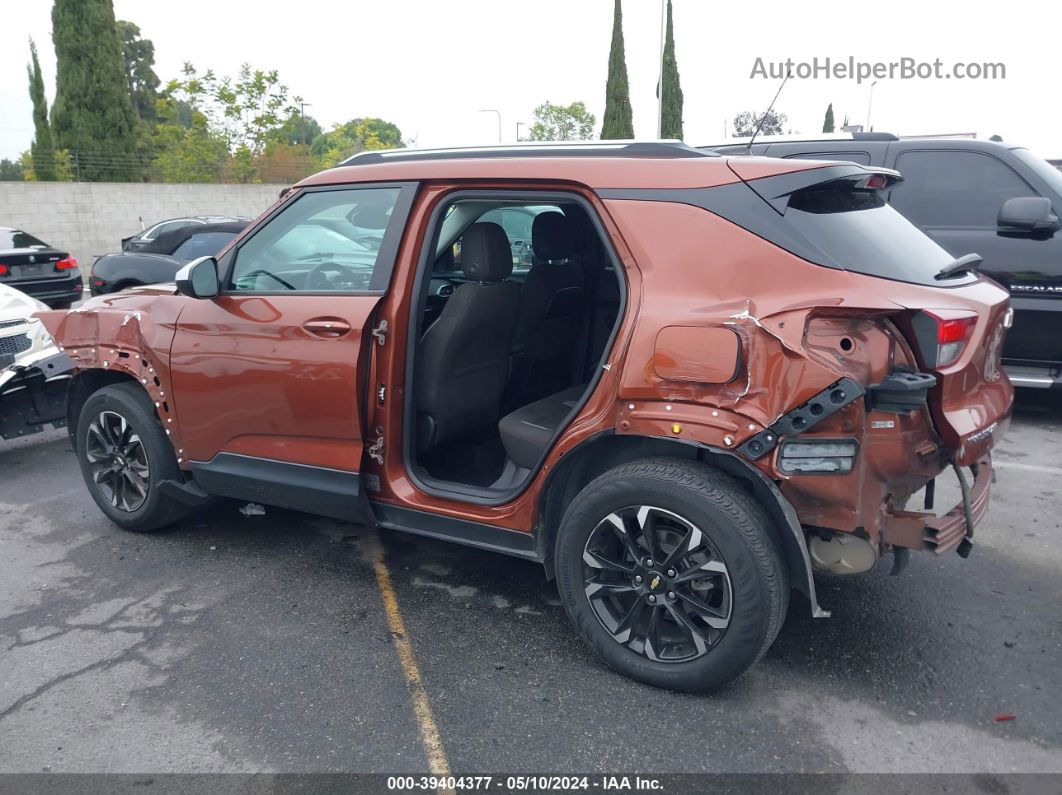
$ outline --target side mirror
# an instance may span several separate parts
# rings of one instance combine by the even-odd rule
[[[177,273],[175,279],[176,288],[179,293],[196,299],[207,299],[216,297],[220,292],[220,285],[216,258],[209,256],[204,256],[190,262],[181,268]]]
[[[1062,223],[1053,212],[1050,200],[1043,197],[1018,197],[1007,200],[1000,209],[997,220],[998,226],[1005,231],[1044,232],[1053,232],[1062,229]]]

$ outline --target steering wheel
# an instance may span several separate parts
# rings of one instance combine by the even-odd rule
[[[280,277],[266,270],[258,269],[259,270],[254,270],[242,275],[241,279],[253,279],[257,280],[258,276],[266,276],[274,280],[290,290],[296,290],[295,286],[294,286]]]
[[[327,261],[318,264],[308,271],[305,280],[305,289],[310,291],[317,290],[324,290],[329,291],[337,289],[331,280],[327,278],[326,273],[335,273],[339,274],[352,273],[358,270],[332,261]]]

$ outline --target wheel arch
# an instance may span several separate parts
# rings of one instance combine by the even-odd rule
[[[818,605],[811,564],[804,535],[795,511],[776,486],[767,476],[732,452],[700,443],[653,436],[618,435],[607,430],[585,440],[566,454],[549,474],[540,498],[536,536],[536,551],[543,561],[548,578],[553,578],[553,558],[560,521],[564,511],[583,487],[599,475],[619,465],[642,458],[660,456],[703,462],[739,479],[769,514],[772,520],[770,530],[786,562],[793,587],[805,594],[809,600],[813,617],[828,617],[829,613]]]
[[[72,444],[76,447],[77,424],[82,408],[91,395],[103,388],[114,384],[125,383],[134,383],[141,387],[139,380],[129,373],[122,370],[93,368],[77,371],[74,375],[68,389],[66,412],[68,433]]]

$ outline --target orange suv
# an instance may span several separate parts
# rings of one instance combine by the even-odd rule
[[[362,154],[299,183],[218,255],[187,264],[175,282],[93,299],[71,313],[41,313],[69,360],[68,422],[88,489],[102,511],[123,529],[160,529],[215,496],[250,500],[447,540],[543,563],[580,635],[617,671],[655,685],[683,690],[712,690],[741,674],[772,644],[795,588],[821,617],[813,575],[865,573],[890,552],[897,571],[911,550],[968,555],[975,526],[987,509],[992,474],[990,451],[1008,424],[1013,392],[998,363],[1011,312],[1006,291],[976,272],[976,257],[953,258],[888,206],[881,193],[902,178],[894,171],[845,163],[713,155],[670,142],[635,142]],[[932,511],[934,478],[950,467],[958,474],[964,499],[949,511]],[[924,489],[924,503],[908,508],[908,498]]]

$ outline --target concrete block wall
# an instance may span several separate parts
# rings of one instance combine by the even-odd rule
[[[0,225],[22,229],[52,245],[70,251],[86,273],[97,255],[119,251],[122,238],[135,234],[141,229],[139,218],[148,226],[164,219],[187,215],[227,214],[256,217],[275,202],[283,185],[108,183],[64,183],[4,182],[0,183]]]

